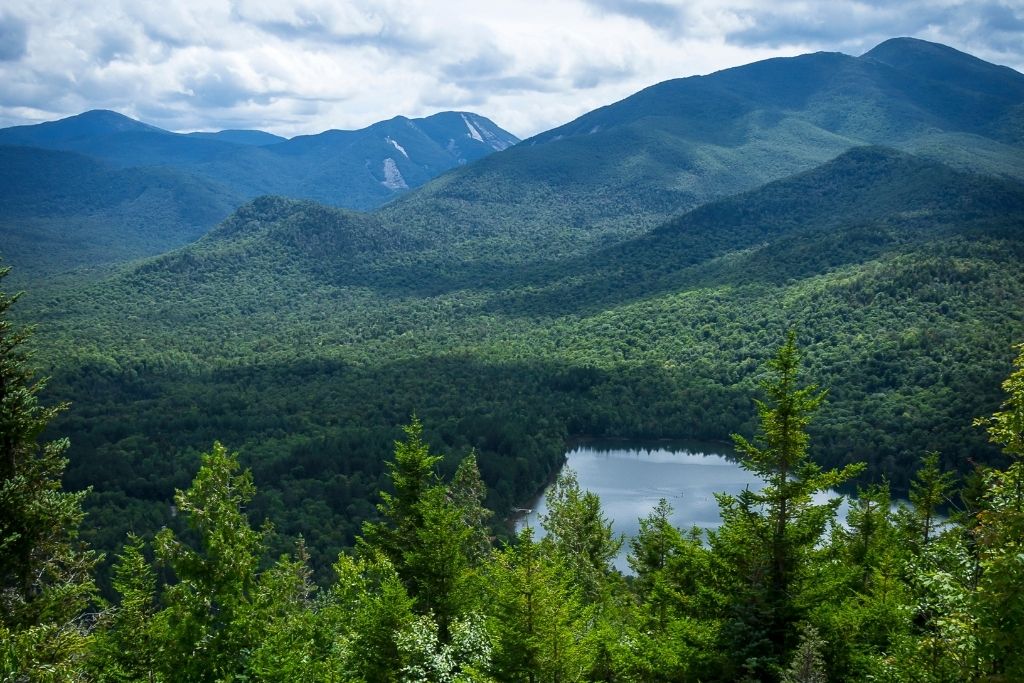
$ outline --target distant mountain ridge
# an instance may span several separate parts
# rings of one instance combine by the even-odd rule
[[[176,134],[111,111],[96,110],[52,122],[0,130],[0,256],[16,267],[14,280],[25,282],[74,268],[107,265],[162,253],[194,241],[248,199],[267,194],[285,195],[348,208],[371,208],[421,185],[445,171],[515,144],[517,139],[485,118],[468,112],[445,112],[421,119],[398,117],[355,131],[333,130],[288,140],[262,131],[238,130]]]
[[[186,133],[187,136],[201,138],[218,140],[238,144],[262,146],[286,141],[286,138],[259,130],[246,130],[231,129],[212,132],[194,132]]]
[[[96,110],[52,122],[0,129],[0,143],[82,153],[122,168],[157,166],[173,168],[227,187],[246,199],[264,194],[280,194],[348,208],[369,209],[411,188],[418,187],[440,173],[516,144],[518,139],[486,118],[470,112],[444,112],[420,119],[397,117],[354,131],[331,130],[288,140],[260,131],[229,130],[212,133],[176,134],[110,111]]]

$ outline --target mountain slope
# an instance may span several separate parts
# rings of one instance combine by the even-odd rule
[[[897,148],[965,170],[1024,180],[1024,75],[939,45],[908,39],[888,41],[861,57],[824,53],[768,60],[711,74],[660,83],[437,180],[384,210],[389,219],[431,231],[430,216],[444,216],[443,238],[470,258],[500,253],[513,262],[533,253],[555,258],[599,248],[612,241],[639,234],[682,210],[814,167],[855,146],[870,144]],[[509,239],[523,247],[512,254]]]
[[[637,239],[556,264],[541,260],[526,268],[500,269],[433,248],[430,239],[384,219],[292,200],[265,198],[248,204],[200,241],[96,285],[38,301],[32,314],[42,320],[42,357],[59,359],[52,368],[54,397],[85,400],[57,426],[72,437],[71,485],[96,485],[94,514],[119,535],[126,510],[159,524],[170,492],[190,471],[188,458],[216,437],[242,450],[265,494],[255,505],[287,534],[304,533],[324,566],[373,511],[369,501],[397,426],[415,412],[431,430],[431,442],[455,458],[474,447],[499,509],[527,499],[558,464],[568,434],[721,437],[752,430],[756,370],[789,328],[797,325],[812,378],[832,387],[832,401],[815,427],[815,458],[825,463],[864,459],[900,488],[921,450],[940,449],[949,466],[965,467],[966,457],[995,457],[966,417],[994,410],[1014,342],[1024,337],[1024,187],[1016,182],[974,176],[890,150],[856,149],[817,169],[692,211]]]
[[[372,208],[405,191],[421,185],[442,172],[515,144],[518,140],[486,118],[467,112],[446,112],[422,119],[398,117],[355,131],[332,131],[285,140],[260,131],[227,131],[205,134],[174,134],[111,112],[93,111],[59,121],[0,130],[0,144],[25,145],[83,153],[122,168],[146,166],[169,167],[224,186],[247,199],[263,194],[281,194],[351,208]]]
[[[92,110],[56,121],[0,129],[0,144],[9,145],[20,145],[54,149],[75,150],[78,145],[85,144],[91,139],[130,132],[139,132],[172,135],[167,131],[135,120],[116,112],[105,110]]]
[[[0,255],[15,268],[13,275],[21,283],[78,267],[105,265],[158,254],[192,242],[228,215],[242,199],[221,187],[169,169],[116,169],[79,154],[26,147],[0,146]]]
[[[710,283],[763,281],[779,284],[789,278],[811,275],[915,243],[997,226],[1024,225],[1024,195],[1021,183],[959,172],[944,165],[885,148],[858,147],[819,167],[698,208],[664,224],[642,236],[558,265],[537,270],[536,277],[550,283],[544,288],[535,288],[533,301],[518,303],[530,312],[549,309],[563,313],[606,308],[622,302],[660,292],[680,291]],[[840,235],[857,238],[844,244]]]
[[[218,140],[238,144],[262,146],[284,142],[286,138],[259,130],[245,130],[231,129],[214,132],[193,132],[185,134],[190,137]]]

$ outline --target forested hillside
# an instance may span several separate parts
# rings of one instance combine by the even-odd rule
[[[278,524],[272,547],[283,550],[301,532],[309,542],[321,580],[339,549],[352,545],[385,475],[383,460],[400,425],[417,413],[427,426],[426,439],[449,455],[446,473],[473,448],[494,509],[501,514],[531,498],[557,470],[570,435],[723,438],[753,430],[749,401],[772,341],[795,327],[806,341],[808,366],[833,392],[813,430],[820,464],[869,463],[865,481],[885,477],[902,492],[922,450],[940,450],[944,468],[962,473],[995,455],[962,416],[988,414],[998,403],[995,389],[1024,330],[1024,188],[1008,169],[1016,162],[1013,113],[1024,95],[1020,74],[921,41],[894,41],[860,58],[827,53],[763,62],[702,77],[666,82],[553,131],[445,175],[381,210],[365,214],[282,197],[253,199],[195,243],[128,266],[99,281],[40,282],[26,297],[25,316],[41,325],[40,345],[54,398],[74,403],[54,429],[71,437],[68,487],[94,486],[86,535],[98,548],[116,549],[128,528],[151,534],[170,519],[172,490],[188,485],[200,453],[216,438],[241,451],[260,491],[253,510]],[[173,170],[116,170],[70,153],[10,147],[11,214],[50,211],[69,239],[77,222],[93,216],[123,250],[134,243],[113,228],[152,177],[180,178]],[[12,131],[67,145],[93,145],[145,155],[156,150],[130,136],[156,136],[172,147],[182,138],[106,113]],[[188,145],[226,145],[250,153],[329,154],[338,140],[371,140],[339,131],[263,146],[187,137]],[[946,164],[887,148],[857,147],[831,158],[860,139],[884,139],[911,148],[938,130],[955,137]],[[415,122],[431,141],[475,124],[454,113]],[[694,150],[726,150],[749,166],[717,162],[681,183]],[[834,148],[780,134],[795,120],[842,138]],[[208,189],[180,208],[188,217],[229,196]],[[822,154],[831,161],[715,202],[706,200],[812,164]],[[40,259],[61,255],[60,242],[27,239]],[[145,235],[159,233],[159,213],[143,201]],[[380,129],[394,140],[407,121],[396,118]],[[93,251],[118,256],[98,232]]]
[[[20,268],[13,276],[20,282],[40,283],[54,274],[85,266],[102,266],[159,254],[194,241],[226,217],[244,200],[225,187],[168,169],[117,169],[79,154],[14,146],[0,146],[0,233],[3,257]]]
[[[29,287],[1,328],[0,671],[103,680],[767,680],[1003,681],[1019,679],[1020,557],[1021,364],[1000,393],[1024,329],[1024,75],[933,43],[899,38],[858,57],[820,52],[661,83],[521,143],[477,114],[458,112],[277,141],[252,130],[180,136],[107,111],[2,132],[1,253]],[[710,533],[671,529],[664,505],[647,518],[632,545],[633,580],[610,568],[617,545],[595,499],[563,475],[548,500],[545,540],[513,535],[508,516],[556,478],[572,437],[691,438],[727,442],[733,434],[746,466],[765,480],[765,490],[718,498],[723,527]],[[840,486],[860,493],[845,524],[812,496]],[[33,383],[22,324],[38,325],[33,356],[47,382]],[[914,508],[892,511],[891,496],[910,496]],[[943,528],[935,514],[964,511]],[[3,314],[15,298],[0,293]]]
[[[378,218],[285,199],[260,199],[243,208],[195,245],[147,262],[115,278],[33,305],[45,328],[55,395],[77,403],[58,426],[73,439],[69,486],[95,486],[91,503],[102,547],[113,547],[130,518],[137,529],[158,527],[167,517],[169,491],[186,485],[200,448],[216,437],[241,448],[262,493],[253,504],[287,535],[304,533],[322,569],[373,512],[369,501],[383,474],[382,456],[398,425],[416,412],[428,425],[428,439],[457,459],[475,447],[493,507],[502,512],[530,497],[556,470],[568,435],[723,438],[752,429],[748,400],[770,341],[795,325],[806,340],[809,367],[834,391],[815,428],[817,461],[830,464],[864,461],[903,490],[921,450],[941,450],[945,467],[966,472],[969,458],[991,458],[982,438],[961,417],[993,410],[1012,344],[1024,334],[1024,275],[1021,271],[1024,188],[1016,182],[969,175],[892,150],[858,148],[815,170],[694,210],[638,239],[553,265],[545,255],[520,268],[465,260],[440,246],[448,236],[418,233]]]
[[[385,219],[428,232],[445,231],[453,247],[468,259],[515,260],[539,256],[556,260],[592,250],[644,232],[683,210],[818,166],[854,146],[885,145],[964,170],[1024,180],[1021,108],[1024,104],[1024,75],[940,45],[912,39],[894,39],[859,57],[830,52],[767,60],[706,75],[662,82],[441,178],[381,211]]]
[[[907,505],[894,506],[884,483],[861,489],[844,519],[838,518],[839,498],[821,498],[863,469],[862,462],[831,470],[811,462],[808,431],[827,393],[806,382],[793,332],[766,364],[760,384],[756,438],[734,437],[743,465],[761,479],[762,487],[717,497],[722,524],[712,531],[676,529],[667,521],[672,509],[664,498],[629,542],[630,581],[610,563],[625,540],[613,534],[596,495],[581,490],[571,471],[560,474],[547,496],[541,541],[528,526],[510,543],[495,543],[488,528],[487,492],[472,452],[462,459],[451,478],[437,476],[443,457],[429,447],[415,418],[395,444],[374,522],[364,524],[352,552],[338,554],[326,586],[315,585],[305,541],[271,561],[273,526],[253,524],[250,505],[257,493],[252,476],[220,442],[202,455],[192,485],[173,494],[177,516],[150,541],[132,534],[116,556],[113,604],[97,602],[91,573],[98,558],[76,541],[83,495],[58,491],[66,441],[37,444],[38,430],[62,408],[43,408],[26,364],[25,334],[0,317],[5,343],[0,370],[0,419],[12,425],[3,447],[0,578],[0,673],[9,677],[74,680],[452,681],[759,681],[768,683],[819,680],[970,682],[1014,680],[1024,674],[1024,659],[1019,654],[1021,498],[1024,412],[1024,347],[997,412],[976,422],[1011,461],[1008,467],[977,469],[972,486],[957,498],[935,452],[921,456]],[[939,507],[953,500],[957,515],[942,521]],[[13,301],[0,295],[1,317]]]

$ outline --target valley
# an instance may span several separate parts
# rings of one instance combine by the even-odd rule
[[[457,110],[290,138],[250,128],[176,133],[105,109],[0,131],[0,398],[2,434],[0,529],[0,673],[59,670],[46,680],[473,680],[797,680],[786,667],[829,671],[839,680],[1000,681],[1024,670],[1013,644],[1020,630],[1021,426],[1024,314],[1024,75],[937,43],[897,37],[855,56],[830,51],[767,59],[705,75],[667,80],[521,141],[481,114]],[[570,444],[632,443],[708,441],[736,456],[568,450]],[[849,503],[827,502],[835,489],[851,493]],[[537,508],[524,525],[513,523],[523,507]]]
[[[217,438],[240,450],[262,492],[251,514],[275,520],[282,549],[301,532],[322,569],[374,514],[373,499],[396,428],[417,414],[450,468],[474,448],[493,508],[503,515],[532,497],[561,464],[563,445],[573,435],[723,439],[752,430],[758,368],[788,329],[796,329],[807,354],[807,376],[830,389],[830,399],[814,427],[815,459],[826,465],[868,462],[866,481],[884,477],[903,491],[922,451],[940,450],[945,467],[967,473],[969,460],[997,458],[963,416],[985,414],[998,406],[998,386],[1024,328],[1024,195],[1011,113],[1024,102],[1023,76],[923,41],[891,41],[859,58],[827,53],[777,60],[660,85],[446,174],[368,214],[279,196],[252,199],[194,243],[113,269],[101,278],[35,280],[20,314],[40,324],[39,357],[47,360],[51,396],[75,406],[52,426],[72,442],[68,487],[91,487],[89,540],[100,547],[115,548],[128,528],[151,533],[167,522],[167,500],[190,480],[198,454]],[[951,64],[942,83],[924,66],[939,58]],[[10,128],[0,139],[30,141],[29,132]],[[106,163],[128,163],[111,155],[135,145],[111,144]],[[966,89],[976,94],[952,108],[950,98]],[[54,141],[86,151],[98,143]],[[130,135],[171,136],[130,126]],[[859,119],[847,106],[856,92]]]

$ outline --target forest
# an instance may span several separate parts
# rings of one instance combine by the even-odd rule
[[[0,130],[0,268],[0,370],[0,680],[237,681],[1024,681],[1018,646],[1022,633],[1021,462],[1024,452],[1024,74],[934,42],[895,37],[858,56],[827,52],[781,57],[656,83],[521,142],[480,115],[454,111],[287,139],[249,128],[182,135],[103,109]],[[667,501],[645,517],[635,538],[616,538],[599,500],[563,469],[567,444],[589,438],[730,440],[761,488],[716,498],[721,527],[677,530]],[[510,516],[550,485],[546,516],[519,534]],[[617,572],[625,548],[631,572]]]
[[[920,451],[939,450],[943,467],[965,475],[975,461],[998,462],[999,452],[962,418],[992,412],[1000,403],[998,387],[1024,329],[1024,240],[1024,187],[1014,181],[967,174],[892,149],[858,147],[817,168],[687,212],[641,236],[570,257],[550,258],[516,242],[453,241],[420,225],[276,197],[256,199],[190,246],[123,267],[105,279],[27,289],[19,320],[38,324],[39,359],[54,401],[74,404],[55,419],[50,433],[71,438],[65,484],[71,491],[89,487],[87,540],[112,558],[127,531],[150,535],[169,523],[172,492],[187,487],[210,444],[218,439],[236,449],[259,489],[251,508],[276,524],[271,546],[284,553],[300,534],[306,539],[318,581],[327,581],[337,552],[353,544],[387,475],[384,463],[409,416],[418,414],[446,477],[472,449],[488,491],[487,505],[501,518],[533,498],[560,468],[568,439],[579,436],[727,440],[731,433],[752,434],[756,422],[749,406],[771,349],[790,327],[801,333],[808,371],[832,393],[811,428],[817,462],[834,467],[864,461],[869,467],[856,483],[888,478],[895,494],[905,495]],[[550,217],[539,224],[555,244],[572,242],[579,231]]]
[[[62,489],[67,440],[40,437],[65,405],[47,405],[45,382],[35,379],[27,346],[31,331],[10,321],[8,311],[17,297],[0,296],[0,467],[0,674],[5,680],[190,681],[889,681],[1015,681],[1024,677],[1021,642],[1024,615],[1024,345],[1003,385],[1003,402],[993,414],[973,422],[1003,454],[1001,465],[978,465],[963,483],[941,468],[938,452],[923,452],[909,488],[910,505],[894,505],[885,480],[860,487],[845,520],[837,519],[838,499],[814,504],[813,494],[834,489],[863,471],[862,462],[829,469],[810,460],[810,427],[827,394],[807,379],[796,334],[792,331],[765,364],[753,405],[755,435],[733,437],[743,465],[763,481],[761,489],[717,497],[723,524],[714,530],[672,528],[664,500],[629,541],[630,576],[621,575],[610,563],[625,540],[613,535],[596,496],[581,489],[570,470],[561,474],[548,494],[542,540],[529,527],[506,541],[494,538],[480,467],[471,451],[447,477],[439,475],[444,458],[424,440],[424,425],[414,416],[394,445],[373,520],[364,523],[351,550],[336,555],[329,582],[315,582],[305,540],[281,555],[272,550],[273,527],[251,505],[257,494],[251,471],[241,468],[238,455],[216,441],[202,454],[191,483],[174,493],[173,522],[150,537],[128,534],[115,554],[112,599],[101,598],[94,575],[101,556],[82,542],[83,503],[90,494]]]

